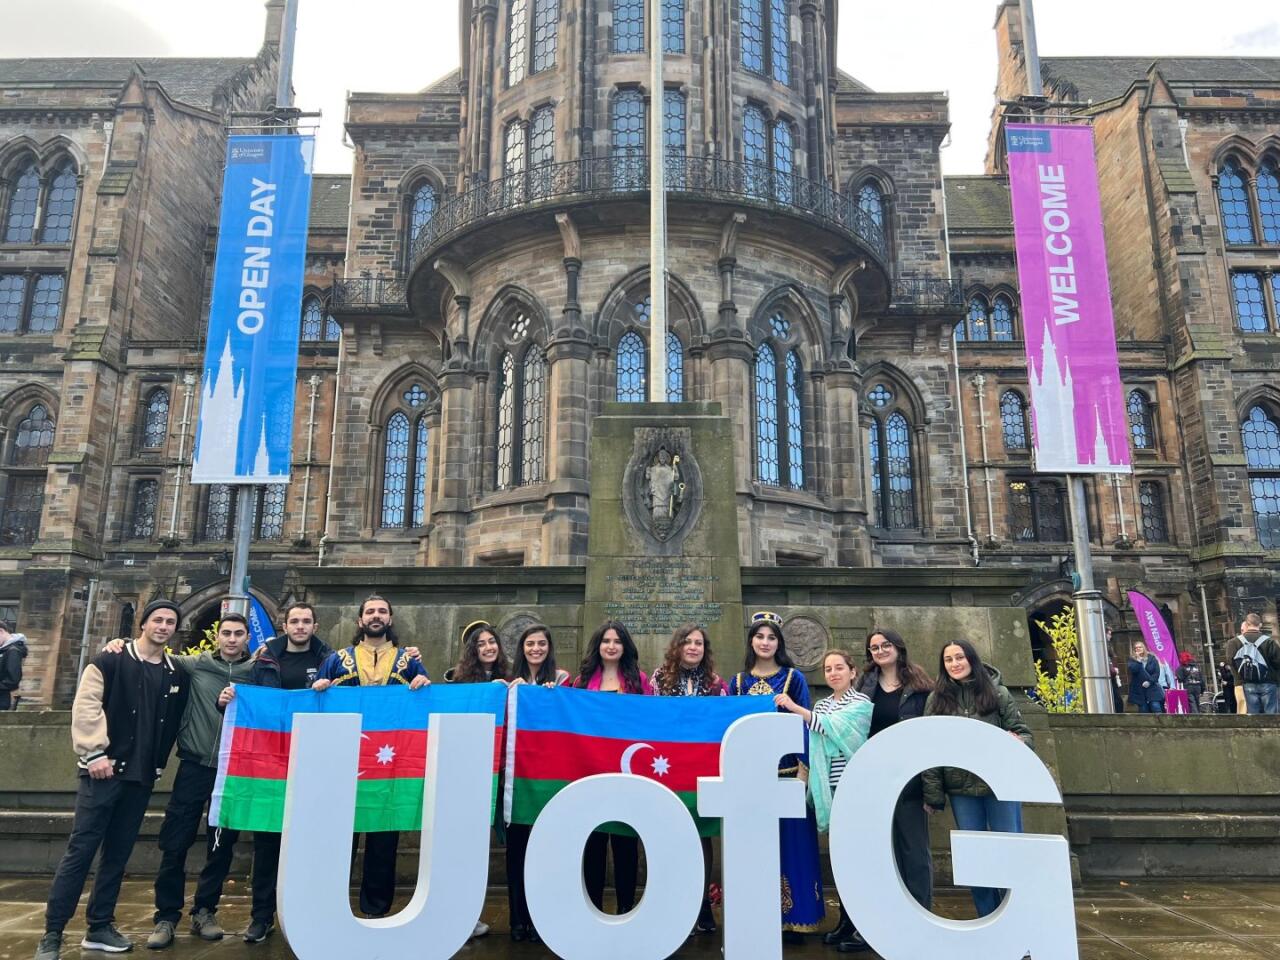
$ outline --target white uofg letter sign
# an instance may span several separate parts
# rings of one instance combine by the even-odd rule
[[[982,777],[1002,800],[1057,804],[1062,798],[1050,774],[1029,748],[991,725],[961,718],[924,718],[890,727],[871,740],[851,759],[831,810],[831,859],[840,896],[860,933],[885,960],[940,956],[963,960],[1078,960],[1067,840],[1057,836],[955,831],[951,836],[956,883],[1009,890],[999,910],[980,921],[956,921],[938,917],[916,903],[898,875],[892,847],[892,813],[897,798],[911,777],[934,766],[962,767]],[[280,867],[279,911],[290,946],[301,960],[380,956],[446,960],[463,946],[482,910],[487,882],[493,719],[490,715],[435,715],[430,722],[417,891],[398,915],[370,921],[354,917],[348,896],[350,844],[332,828],[354,822],[360,716],[300,714],[294,720]],[[565,787],[546,805],[531,833],[526,863],[529,910],[546,944],[564,960],[663,960],[682,945],[698,913],[704,869],[694,821],[676,795],[660,784],[628,773],[587,777]],[[724,954],[726,960],[770,960],[781,956],[778,845],[757,842],[780,818],[804,816],[804,785],[777,778],[777,759],[804,748],[800,718],[764,713],[735,721],[722,740],[720,777],[699,780],[698,813],[723,820]],[[605,820],[630,824],[645,845],[648,883],[636,909],[619,917],[602,913],[589,901],[582,881],[581,852],[590,832]]]

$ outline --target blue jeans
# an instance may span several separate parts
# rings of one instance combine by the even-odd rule
[[[984,831],[1014,833],[1022,833],[1021,805],[1017,802],[997,800],[991,793],[984,796],[969,796],[949,794],[953,815],[958,829],[969,831]],[[996,910],[1004,896],[1005,890],[980,887],[973,887],[971,892],[979,917],[985,917]]]
[[[1248,714],[1252,715],[1267,714],[1280,714],[1280,703],[1277,692],[1278,688],[1277,683],[1244,683],[1243,688]]]
[[[1145,713],[1162,714],[1166,712],[1164,700],[1155,700],[1153,701],[1148,701],[1139,705],[1139,713]]]

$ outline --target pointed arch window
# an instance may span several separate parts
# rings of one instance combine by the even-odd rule
[[[1261,405],[1255,405],[1248,412],[1242,424],[1242,436],[1256,526],[1260,543],[1266,549],[1280,549],[1280,424],[1272,413]]]
[[[406,198],[407,214],[405,218],[405,248],[407,257],[411,256],[415,241],[434,215],[438,201],[438,194],[434,184],[424,179],[412,189]]]
[[[1012,300],[1006,295],[1000,294],[995,297],[993,302],[990,326],[993,340],[1006,342],[1015,340],[1014,327],[1014,310]]]
[[[304,298],[301,333],[301,338],[304,343],[337,342],[341,337],[341,327],[333,317],[326,314],[321,299],[317,296],[312,295]]]
[[[645,5],[644,0],[612,0],[613,28],[613,53],[637,53],[644,51],[644,35]]]
[[[169,391],[164,387],[156,386],[146,394],[143,407],[143,417],[141,435],[141,448],[153,451],[163,449],[168,436],[168,426],[170,410],[170,400]]]
[[[382,490],[379,526],[385,529],[414,529],[426,526],[427,476],[429,452],[429,424],[426,406],[431,396],[421,383],[414,382],[398,394],[398,407],[387,418],[383,432]]]
[[[1145,391],[1136,389],[1129,392],[1126,399],[1126,406],[1131,442],[1134,450],[1151,450],[1155,449],[1154,420],[1151,402]]]
[[[1153,481],[1140,481],[1139,486],[1139,502],[1143,537],[1149,543],[1169,543],[1169,534],[1163,489],[1160,483]]]
[[[1003,393],[1000,400],[1000,411],[1005,451],[1016,452],[1026,451],[1029,446],[1029,437],[1026,413],[1026,402],[1022,394],[1014,390],[1010,390]]]
[[[158,481],[153,479],[144,479],[136,482],[133,493],[131,516],[129,527],[129,539],[140,540],[149,540],[155,535],[156,514],[158,503]]]
[[[1263,242],[1269,245],[1280,245],[1280,161],[1275,157],[1268,157],[1260,165],[1256,182],[1256,187]]]
[[[1218,196],[1225,239],[1228,245],[1247,245],[1255,242],[1255,235],[1250,208],[1246,175],[1237,160],[1232,157],[1225,160],[1219,169],[1218,178]]]
[[[36,163],[32,160],[12,177],[12,185],[6,212],[4,242],[9,243],[31,243],[34,239],[40,191],[40,177]]]
[[[884,224],[884,197],[878,186],[873,181],[865,181],[857,191],[856,200],[858,210],[866,219],[878,229],[883,230]]]
[[[0,481],[3,485],[3,499],[0,508],[0,545],[27,546],[35,542],[39,534],[48,459],[52,448],[56,424],[43,402],[32,403],[10,428],[10,442],[4,474]]]
[[[875,525],[883,529],[911,529],[917,526],[916,498],[911,424],[905,413],[894,406],[894,392],[882,382],[873,386],[866,396],[873,414],[868,431],[868,461],[871,495],[870,507]]]
[[[506,489],[542,481],[544,474],[544,442],[547,363],[545,350],[536,342],[530,344],[518,361],[512,351],[505,351],[500,359],[497,386],[496,485],[498,489]]]
[[[668,331],[667,336],[667,363],[666,398],[668,402],[681,402],[684,398],[684,367],[683,346],[676,333]]]
[[[769,340],[761,344],[756,350],[755,379],[757,478],[761,484],[803,489],[805,485],[803,390],[803,367],[797,350],[787,350]]]
[[[78,189],[76,172],[69,161],[65,161],[53,171],[50,177],[41,227],[41,242],[49,244],[66,244],[70,242]]]
[[[646,372],[646,347],[640,335],[631,330],[619,340],[617,351],[616,370],[616,398],[618,402],[638,403],[647,401]]]

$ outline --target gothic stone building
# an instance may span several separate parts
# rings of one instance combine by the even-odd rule
[[[664,0],[667,72],[662,92],[649,88],[644,0],[467,0],[460,9],[460,68],[417,93],[352,93],[345,125],[356,152],[351,176],[316,179],[297,392],[294,477],[286,493],[259,496],[251,568],[254,590],[270,611],[305,590],[305,567],[578,567],[586,561],[591,422],[607,402],[644,399],[650,375],[646,122],[661,110],[669,198],[667,398],[717,402],[734,427],[739,559],[744,567],[769,567],[1007,569],[1022,586],[1010,599],[1038,620],[1070,596],[1064,483],[1032,472],[1008,193],[998,147],[1005,108],[995,110],[987,175],[943,179],[938,152],[951,123],[942,93],[877,93],[835,67],[836,3],[807,0]],[[64,700],[75,674],[91,579],[98,581],[89,637],[131,629],[133,612],[157,592],[179,597],[193,627],[209,622],[223,591],[233,509],[227,489],[187,483],[202,361],[224,126],[239,111],[263,110],[273,91],[281,5],[271,0],[263,52],[248,61],[0,61],[0,318],[3,509],[0,519],[0,599],[35,643],[24,694],[39,703]],[[1122,591],[1142,587],[1164,604],[1185,647],[1222,635],[1245,608],[1275,614],[1280,536],[1280,392],[1273,386],[1280,341],[1280,61],[1120,59],[1045,60],[1042,68],[1056,111],[1090,116],[1096,132],[1136,475],[1089,482],[1090,535],[1119,641],[1133,625]],[[1016,1],[998,7],[998,102],[1025,86]]]

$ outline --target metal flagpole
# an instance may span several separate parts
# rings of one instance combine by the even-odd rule
[[[1081,658],[1083,692],[1087,712],[1101,714],[1114,713],[1113,691],[1102,594],[1095,586],[1089,537],[1085,482],[1082,475],[1070,475],[1068,482],[1075,569],[1078,579],[1073,596]],[[1028,92],[1033,101],[1041,99],[1044,95],[1036,33],[1033,0],[1020,0],[1024,55],[1028,84]]]
[[[244,484],[236,487],[235,526],[228,596],[223,605],[223,613],[233,612],[248,616],[250,603],[248,567],[250,545],[252,540],[257,486]],[[286,0],[280,41],[279,68],[275,102],[277,112],[292,107],[292,76],[299,0]]]
[[[667,366],[666,279],[666,220],[663,63],[662,12],[659,0],[649,3],[651,60],[649,137],[651,221],[650,254],[651,277],[650,288],[649,400],[656,403],[665,402],[667,398],[666,370]]]

